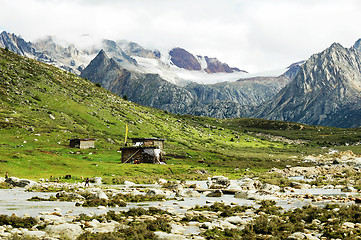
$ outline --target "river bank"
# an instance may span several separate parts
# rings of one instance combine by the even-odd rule
[[[11,177],[5,180],[14,188],[0,190],[0,210],[1,214],[0,238],[7,239],[98,239],[108,234],[113,239],[127,239],[125,235],[131,231],[141,235],[147,234],[147,239],[229,239],[255,235],[260,239],[266,239],[270,235],[290,239],[328,239],[339,236],[356,236],[361,230],[361,217],[353,213],[361,211],[360,202],[359,178],[360,172],[359,157],[349,153],[336,158],[335,154],[304,159],[315,161],[315,167],[295,167],[289,166],[283,169],[272,169],[264,174],[272,177],[258,176],[245,176],[236,180],[230,180],[223,176],[214,176],[205,181],[168,181],[162,178],[153,184],[138,184],[126,181],[121,185],[103,185],[98,177],[94,183],[86,186],[84,182],[74,183],[51,182],[47,180],[35,181]],[[281,184],[270,184],[271,180]],[[3,177],[0,182],[5,181]]]

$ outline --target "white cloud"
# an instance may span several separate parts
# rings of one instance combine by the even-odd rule
[[[54,35],[62,39],[84,43],[84,38],[79,37],[83,34],[90,34],[94,40],[105,38],[116,40],[123,39],[131,40],[147,47],[164,49],[178,46],[186,49],[195,54],[207,55],[211,57],[217,57],[233,66],[250,71],[260,71],[285,67],[295,61],[306,59],[312,54],[321,51],[326,48],[333,42],[339,42],[345,46],[350,47],[361,35],[361,30],[357,26],[361,19],[361,2],[356,0],[231,0],[224,1],[214,0],[120,0],[2,0],[0,11],[0,29],[21,35],[27,40],[32,40],[49,35]]]

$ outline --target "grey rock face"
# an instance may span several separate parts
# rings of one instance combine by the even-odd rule
[[[301,68],[293,80],[283,89],[268,103],[261,107],[253,117],[264,118],[274,120],[292,121],[309,124],[342,127],[356,127],[360,126],[361,108],[361,62],[360,53],[354,48],[347,49],[336,43],[334,43],[331,47],[320,53],[312,56]]]
[[[103,87],[120,96],[127,95],[128,100],[144,105],[162,109],[175,113],[217,117],[219,118],[249,116],[257,105],[269,99],[273,96],[289,82],[289,78],[284,76],[273,78],[259,78],[245,79],[235,82],[229,82],[209,85],[191,84],[181,87],[162,79],[159,75],[153,74],[144,74],[127,70],[120,66],[116,60],[108,57],[103,49],[91,62],[82,73],[81,76],[86,78],[95,83],[99,82]]]
[[[173,48],[169,53],[171,62],[177,67],[189,70],[196,70],[194,71],[202,70],[208,73],[218,73],[225,72],[223,73],[241,72],[239,71],[246,72],[236,68],[231,68],[228,64],[220,62],[217,58],[211,58],[207,56],[195,56],[186,50],[182,48]],[[203,61],[203,67],[202,63]]]
[[[201,70],[201,66],[195,56],[184,49],[180,48],[173,48],[169,53],[170,57],[171,55],[171,60],[173,64],[180,68],[181,68],[189,70]]]
[[[146,58],[159,59],[161,56],[160,52],[156,50],[152,51],[153,50],[146,49],[134,42],[127,42],[129,41],[121,40],[123,41],[118,41],[116,42],[117,44],[127,55],[132,56],[137,56]]]

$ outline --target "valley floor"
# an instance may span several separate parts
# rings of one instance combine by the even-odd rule
[[[7,239],[65,239],[133,239],[129,233],[136,234],[136,238],[157,239],[269,239],[270,235],[277,239],[323,239],[340,238],[355,239],[361,233],[360,202],[361,181],[360,177],[361,167],[361,157],[349,151],[341,152],[334,151],[323,155],[304,157],[303,161],[313,162],[313,167],[288,167],[281,169],[274,168],[262,174],[250,173],[237,180],[231,180],[222,176],[214,176],[205,181],[168,181],[161,178],[152,184],[137,184],[126,180],[120,185],[111,185],[101,184],[101,178],[93,178],[91,184],[87,186],[84,182],[68,183],[54,182],[48,179],[41,179],[37,182],[13,177],[1,178],[1,186],[14,188],[0,190],[1,212],[0,223],[0,237]]]

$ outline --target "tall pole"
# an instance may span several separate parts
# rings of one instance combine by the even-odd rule
[[[124,143],[126,146],[127,142],[128,128],[128,124],[126,122],[126,126],[125,139]]]

